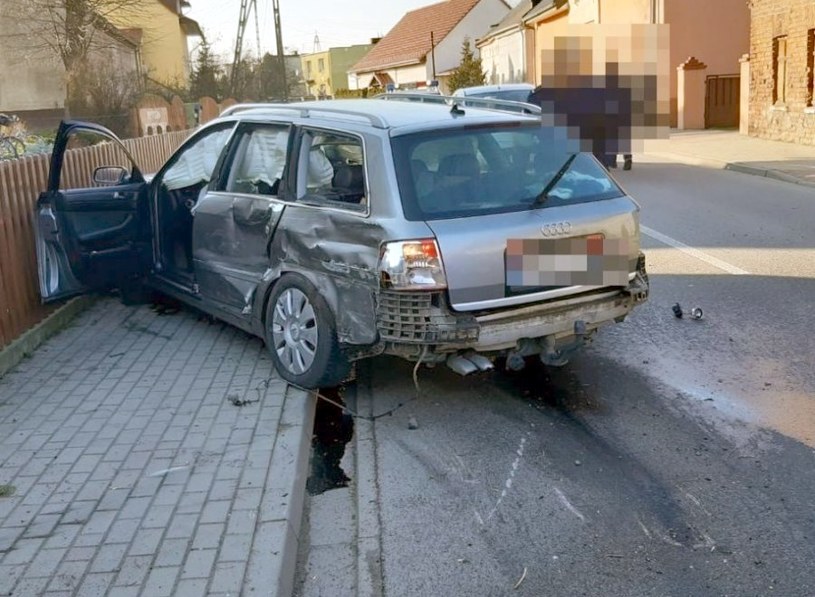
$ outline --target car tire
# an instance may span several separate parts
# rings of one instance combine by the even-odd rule
[[[346,378],[350,369],[349,363],[340,350],[333,314],[326,301],[305,277],[295,274],[285,274],[274,286],[267,302],[265,325],[266,343],[276,370],[281,377],[294,385],[309,389],[337,386]]]

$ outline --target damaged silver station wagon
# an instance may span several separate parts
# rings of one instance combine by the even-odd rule
[[[590,154],[570,152],[536,117],[490,106],[451,103],[433,104],[375,99],[236,106],[196,131],[153,177],[145,177],[113,133],[94,123],[63,122],[56,140],[47,190],[39,197],[37,246],[42,295],[47,301],[91,290],[120,288],[126,298],[148,286],[262,338],[281,377],[306,389],[334,385],[345,379],[352,361],[385,353],[427,363],[445,362],[460,374],[491,368],[495,357],[505,357],[508,368],[518,368],[532,355],[549,365],[561,365],[603,325],[621,321],[648,296],[648,282],[639,237],[639,208]],[[108,165],[87,173],[87,181],[69,180],[77,169],[64,167],[73,157],[67,147],[101,145]]]

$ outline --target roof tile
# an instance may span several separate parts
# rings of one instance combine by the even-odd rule
[[[353,66],[351,70],[358,73],[368,72],[401,64],[419,63],[431,50],[430,32],[433,31],[434,41],[437,45],[481,0],[447,0],[408,12],[402,18],[364,57]]]

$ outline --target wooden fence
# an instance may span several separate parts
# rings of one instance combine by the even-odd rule
[[[36,199],[46,187],[51,154],[30,155],[17,160],[0,161],[0,349],[48,315],[55,307],[42,305],[39,292],[34,231]],[[159,135],[125,140],[124,145],[144,173],[156,172],[171,154],[189,135],[189,131],[178,131]],[[109,143],[66,151],[63,182],[66,188],[88,186],[88,181],[94,168],[110,163],[113,153]]]

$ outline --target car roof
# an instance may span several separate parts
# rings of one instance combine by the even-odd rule
[[[389,131],[394,136],[419,130],[460,127],[465,124],[529,121],[537,121],[536,117],[517,113],[466,106],[454,112],[450,105],[404,101],[388,101],[380,99],[343,99],[314,101],[247,106],[244,110],[228,115],[234,119],[278,117],[285,114],[302,124],[306,122],[323,123],[330,122],[335,126],[338,122],[362,124]]]

